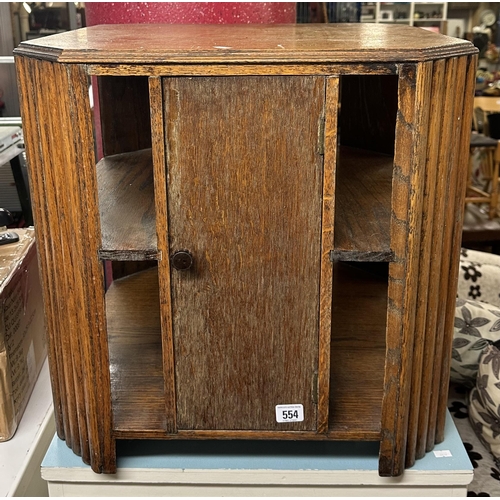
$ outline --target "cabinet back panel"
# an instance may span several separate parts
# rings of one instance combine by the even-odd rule
[[[171,272],[174,346],[176,361],[177,423],[178,429],[316,430],[316,408],[312,393],[316,378],[318,347],[323,159],[318,150],[318,134],[325,96],[325,83],[323,77],[292,77],[169,78],[164,80],[165,118],[166,125],[169,235],[171,253],[186,248],[194,255],[194,266],[189,270]],[[303,404],[304,421],[292,423],[276,423],[275,408],[279,404]]]
[[[103,154],[105,156],[151,148],[151,134],[149,93],[147,77],[129,76],[104,76],[97,78],[99,97],[99,110],[101,127]]]
[[[349,75],[341,78],[340,138],[341,145],[355,147],[392,155],[394,154],[396,119],[398,107],[398,77],[394,75],[375,75],[371,76]]]

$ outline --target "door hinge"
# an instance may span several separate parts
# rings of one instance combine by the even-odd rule
[[[312,401],[315,404],[319,403],[318,402],[318,373],[314,371],[312,379],[312,389],[311,393]]]
[[[318,154],[320,155],[324,155],[325,145],[325,116],[324,112],[320,115],[319,119],[318,128]]]

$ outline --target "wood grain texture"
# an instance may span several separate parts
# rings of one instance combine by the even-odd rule
[[[382,434],[379,463],[379,475],[384,476],[400,475],[404,469],[408,423],[408,407],[410,399],[413,341],[419,262],[420,235],[427,136],[429,114],[428,109],[431,75],[429,66],[404,64],[399,69],[399,106],[396,127],[396,144],[394,162],[391,232],[391,245],[394,252],[394,262],[390,263],[389,276],[387,322],[387,354],[385,367],[384,394],[382,413]]]
[[[442,299],[440,285],[442,273],[442,258],[433,258],[430,263],[430,275],[432,279],[429,285],[426,320],[426,331],[429,332],[425,337],[422,374],[418,429],[415,456],[420,459],[426,452],[431,397],[432,393],[436,345],[438,341],[438,315],[442,305]],[[451,134],[452,120],[448,119],[443,123],[442,116],[451,117],[453,112],[452,108],[453,100],[447,99],[443,101],[439,112],[440,128],[439,137],[432,136],[432,141],[439,141],[439,151],[437,163],[437,184],[436,189],[437,193],[445,193],[450,182],[451,169],[452,165],[449,161],[451,153]],[[438,256],[443,255],[446,196],[442,194],[436,198],[433,227],[433,255]],[[446,66],[444,72],[444,93],[453,92],[454,86],[456,66],[456,59],[446,60]]]
[[[298,441],[301,440],[316,441],[337,440],[343,441],[349,440],[351,435],[350,431],[337,431],[334,435],[319,433],[312,431],[275,431],[225,430],[185,430],[181,429],[174,433],[166,433],[162,428],[161,430],[125,431],[116,431],[115,436],[119,439],[135,439],[192,440],[288,440]],[[372,432],[368,432],[360,435],[364,441],[377,441],[380,434]]]
[[[89,437],[88,422],[86,414],[86,401],[85,388],[80,382],[84,367],[81,336],[79,330],[80,318],[74,315],[66,316],[67,311],[73,311],[81,307],[80,298],[73,292],[72,287],[81,285],[81,277],[70,275],[65,278],[71,280],[65,283],[61,280],[61,285],[63,285],[64,303],[59,303],[64,314],[61,324],[61,337],[65,336],[69,342],[66,356],[71,356],[73,368],[73,388],[75,398],[79,433],[79,451],[85,463],[90,463],[92,450]],[[73,265],[73,259],[80,250],[76,250],[80,244],[67,236],[74,230],[73,221],[78,220],[78,209],[75,205],[65,206],[62,202],[59,207],[60,223],[63,229],[64,244],[69,245],[72,250],[68,252],[64,246],[60,249],[62,253],[61,265],[65,268]],[[64,137],[67,125],[72,119],[71,105],[60,106],[57,113],[52,113],[52,132],[60,137]],[[53,174],[55,179],[62,179],[66,174],[66,163],[75,162],[74,151],[63,150],[53,153],[50,157],[54,159]],[[55,65],[52,69],[54,77],[55,89],[66,88],[72,85],[71,78],[67,71],[60,71]],[[65,186],[55,181],[54,185],[59,203],[65,198]],[[50,106],[50,98],[45,103]],[[72,447],[75,451],[75,441]],[[71,182],[75,182],[74,176]],[[58,302],[61,297],[57,297]]]
[[[176,64],[172,65],[160,64],[149,65],[145,64],[138,65],[134,64],[114,64],[110,65],[102,64],[93,64],[86,66],[90,75],[107,76],[129,75],[138,76],[214,76],[222,74],[234,76],[267,76],[272,75],[276,76],[319,75],[328,76],[349,74],[396,75],[396,63],[376,63],[372,62],[363,64],[344,63],[340,64],[325,64],[318,62],[311,64],[303,63],[299,64],[289,63],[268,63],[264,65],[252,64],[236,65],[232,64]]]
[[[347,439],[379,440],[381,433],[381,414],[384,383],[383,379],[385,355],[386,312],[387,304],[387,264],[382,263],[372,264],[370,268],[365,265],[352,265],[336,263],[334,269],[334,284],[332,322],[329,435],[340,440],[343,432]]]
[[[392,156],[394,155],[396,119],[398,107],[398,75],[389,76],[353,74],[342,77],[342,92],[340,122],[341,138],[341,145],[360,149],[369,150]]]
[[[157,430],[142,430],[116,431],[115,437],[119,439],[151,439],[174,440],[208,440],[287,440],[300,441],[298,440],[317,441],[324,441],[329,440],[342,441],[351,440],[352,433],[348,430],[338,430],[331,434],[318,433],[314,431],[272,431],[230,430],[185,430],[181,429],[174,433],[167,433],[162,429]],[[361,431],[358,433],[359,439],[366,441],[378,441],[380,433],[372,431]]]
[[[224,78],[165,79],[169,239],[171,253],[183,249],[191,251],[195,260],[194,268],[184,272],[172,271],[173,326],[176,363],[177,423],[179,429],[316,430],[316,406],[312,400],[314,375],[318,368],[318,345],[323,159],[318,150],[318,131],[324,103],[325,81],[320,77],[228,77]],[[303,403],[305,421],[277,424],[275,414],[275,405]]]
[[[455,147],[457,151],[455,158],[457,174],[455,197],[455,204],[452,224],[453,228],[449,264],[449,278],[444,329],[441,375],[440,374],[439,396],[437,400],[435,442],[438,443],[444,440],[445,419],[446,419],[451,357],[453,339],[457,284],[463,222],[464,213],[463,206],[467,181],[467,164],[468,142],[470,131],[469,125],[472,120],[473,99],[475,88],[474,69],[477,63],[477,57],[473,56],[466,59],[462,58],[460,72],[464,82],[463,98],[460,100],[460,89],[457,93],[456,106],[457,111],[455,126]]]
[[[390,244],[390,233],[393,157],[372,152],[346,147],[340,147],[339,164],[337,168],[335,204],[335,230],[333,258],[338,260],[353,261],[382,261],[392,260],[392,252]]]
[[[17,57],[15,59],[21,108],[24,119],[24,127],[26,132],[25,143],[29,159],[31,196],[35,200],[33,204],[34,217],[41,228],[49,226],[49,200],[44,195],[44,186],[41,167],[42,161],[42,156],[39,145],[41,132],[38,117],[38,107],[31,104],[37,97],[37,89],[35,67],[36,63],[27,58]],[[51,259],[50,247],[39,242],[37,246],[38,260],[42,271],[45,267],[45,272],[40,273],[43,292],[45,322],[48,340],[47,344],[56,429],[58,435],[61,439],[65,439],[68,429],[66,412],[67,410],[65,384],[61,362],[60,347],[57,337],[57,319],[54,311],[55,303],[53,299],[53,276],[48,265]]]
[[[30,73],[34,80],[34,94],[28,97],[38,103],[37,110],[37,119],[40,123],[39,127],[40,141],[43,145],[37,152],[40,158],[42,190],[54,189],[56,196],[48,196],[48,201],[46,207],[49,225],[51,220],[59,220],[62,214],[61,226],[67,230],[67,222],[66,211],[63,207],[61,197],[65,198],[58,183],[55,168],[44,170],[44,165],[62,161],[62,150],[56,151],[50,138],[60,132],[59,114],[61,109],[56,107],[48,117],[46,110],[50,109],[49,94],[45,94],[40,91],[43,80],[48,89],[54,91],[57,86],[57,72],[53,64],[45,64],[43,69],[38,65],[30,63]],[[70,447],[78,454],[82,453],[79,427],[73,358],[71,340],[71,335],[63,334],[70,327],[64,314],[70,306],[70,299],[67,295],[68,284],[58,274],[51,264],[45,263],[50,266],[48,270],[53,303],[51,311],[54,315],[54,324],[56,331],[48,337],[57,342],[58,368],[60,372],[61,387],[64,392],[64,411],[63,415],[64,435]],[[66,247],[65,235],[56,233],[50,244],[48,259],[54,259],[57,255],[62,265],[72,265]],[[49,234],[51,229],[45,228]],[[39,239],[37,234],[37,244]]]
[[[380,418],[383,388],[383,369],[385,354],[385,309],[387,301],[387,269],[378,268],[376,273],[369,270],[336,263],[332,342],[332,360],[330,410],[330,420],[327,434],[329,439],[349,439],[378,440],[380,436]],[[176,438],[165,430],[160,326],[158,298],[158,277],[155,268],[114,282],[107,293],[106,300],[112,381],[115,434],[123,438]],[[232,439],[265,438],[300,439],[321,439],[310,433],[224,431],[202,431],[190,433],[179,429],[178,437]]]
[[[152,155],[151,148],[134,152],[114,155],[103,158],[97,165],[98,193],[102,241],[99,254],[102,259],[119,260],[141,260],[158,259],[159,255],[157,247]]]
[[[332,416],[327,436],[311,432],[233,431],[223,429],[219,431],[192,431],[181,430],[175,435],[165,429],[165,420],[161,350],[160,309],[158,299],[158,274],[155,268],[113,282],[106,296],[106,306],[112,379],[113,406],[115,427],[114,434],[121,438],[172,439],[181,438],[204,439],[208,438],[225,439],[340,439],[378,440],[380,436],[380,415],[383,381],[385,319],[384,308],[386,302],[387,284],[386,279],[359,269],[339,264],[336,274],[335,317],[338,327],[334,335],[333,356],[338,361],[332,375]],[[368,336],[372,348],[365,349]],[[342,369],[345,364],[348,359],[348,370]],[[353,425],[352,415],[358,416]],[[345,328],[348,319],[350,328]],[[354,314],[356,322],[351,322]]]
[[[432,390],[431,394],[426,451],[431,450],[434,446],[436,438],[437,420],[437,415],[440,395],[441,371],[445,364],[444,356],[449,354],[449,349],[445,351],[444,346],[446,334],[445,330],[447,325],[453,330],[453,320],[450,324],[449,312],[454,316],[456,293],[456,281],[449,276],[448,270],[455,268],[458,276],[458,268],[451,261],[453,241],[452,242],[456,216],[456,193],[458,181],[458,165],[464,165],[462,159],[458,160],[458,156],[461,151],[460,142],[461,138],[461,106],[463,106],[466,63],[466,58],[461,58],[457,60],[455,76],[455,87],[448,90],[447,99],[452,100],[452,112],[450,116],[451,125],[450,150],[451,155],[448,160],[452,168],[448,180],[449,187],[446,195],[445,224],[442,268],[445,272],[441,275],[440,292],[440,310],[438,314],[437,331]],[[452,311],[446,300],[453,300],[453,307]],[[459,259],[459,254],[455,252],[456,263]],[[463,210],[463,200],[459,210]],[[452,285],[452,293],[448,290]],[[464,196],[460,192],[460,197]]]
[[[34,60],[28,62],[34,93],[25,96],[24,109],[33,106],[38,110],[34,123],[29,111],[23,122],[27,134],[39,139],[29,147],[29,163],[39,186],[33,190],[34,203],[48,212],[40,218],[40,207],[36,210],[39,215],[35,229],[41,250],[40,268],[49,289],[47,315],[55,315],[47,323],[52,332],[48,334],[49,342],[56,342],[57,369],[62,368],[63,380],[58,390],[65,392],[66,416],[64,436],[72,448],[87,457],[96,472],[114,471],[114,442],[111,436],[111,407],[105,327],[102,266],[97,257],[100,232],[97,205],[97,191],[87,76],[81,67],[70,67]],[[64,273],[55,268],[54,262],[59,262],[65,269]],[[50,95],[62,95],[55,103]],[[43,88],[51,88],[53,92],[43,93]],[[79,334],[83,329],[87,335]]]
[[[69,63],[133,63],[137,64],[174,63],[225,63],[229,60],[234,63],[277,62],[346,62],[350,63],[371,62],[416,62],[436,58],[470,54],[478,51],[470,42],[400,25],[369,24],[341,24],[295,25],[165,25],[141,24],[125,27],[118,25],[101,25],[68,32],[52,37],[24,42],[16,49],[15,53]]]
[[[439,307],[437,313],[435,336],[434,358],[429,406],[426,445],[425,451],[430,451],[434,447],[435,441],[439,389],[443,359],[443,350],[444,332],[447,312],[446,303],[449,291],[450,279],[448,272],[450,265],[454,219],[455,219],[455,194],[457,187],[457,159],[460,149],[457,144],[460,138],[461,115],[459,111],[463,105],[464,93],[466,58],[450,60],[454,76],[453,80],[447,88],[445,106],[447,106],[447,100],[451,101],[448,105],[449,109],[447,131],[449,135],[447,140],[448,154],[446,160],[449,169],[447,173],[446,185],[443,191],[445,200],[442,235],[441,272],[439,287]],[[464,210],[462,205],[459,210]]]
[[[429,295],[429,291],[436,287],[434,283],[440,277],[431,273],[431,262],[435,253],[435,233],[440,230],[439,226],[434,227],[434,214],[440,191],[437,190],[438,166],[441,131],[443,124],[445,81],[445,60],[432,63],[432,82],[431,94],[433,98],[430,102],[430,115],[426,157],[422,217],[422,225],[419,274],[417,294],[417,309],[415,323],[413,364],[409,413],[408,433],[406,455],[406,467],[412,466],[415,462],[417,446],[417,441],[422,439],[418,432],[424,360],[426,356],[425,347],[426,337],[434,333],[427,329],[427,306]]]
[[[73,294],[74,308],[68,312],[75,317],[75,322],[81,329],[84,324],[88,336],[80,336],[83,365],[82,372],[86,397],[87,423],[89,436],[90,464],[95,472],[114,472],[116,468],[115,446],[110,423],[112,423],[109,365],[105,320],[103,271],[102,264],[97,257],[100,228],[98,213],[97,186],[95,166],[95,159],[87,76],[83,68],[75,66],[61,66],[60,71],[68,74],[68,115],[72,118],[71,126],[75,128],[68,134],[68,140],[73,142],[75,161],[66,178],[62,178],[62,172],[67,170],[68,164],[60,165],[61,176],[59,182],[64,182],[64,188],[76,193],[77,203],[72,203],[72,221],[80,226],[73,244],[73,264],[74,275],[69,277],[74,288],[71,292]],[[79,335],[78,329],[74,329],[71,336]],[[74,265],[79,258],[81,268]],[[85,307],[82,311],[82,303]]]
[[[99,100],[99,113],[101,124],[101,132],[104,157],[105,156],[151,148],[150,108],[147,77],[129,77],[122,74],[120,77],[106,76],[99,77],[97,80]]]
[[[176,418],[175,362],[172,326],[172,315],[170,269],[169,227],[168,212],[167,208],[168,204],[167,194],[165,134],[163,91],[161,78],[153,77],[149,80],[151,111],[151,123],[153,150],[153,158],[155,189],[156,219],[156,229],[158,241],[158,248],[162,258],[158,263],[160,312],[162,339],[165,409],[165,421],[166,429],[173,433],[177,430]]]
[[[320,434],[328,430],[330,389],[330,352],[332,304],[333,270],[330,254],[333,247],[334,227],[334,211],[335,177],[337,151],[339,92],[339,78],[327,78],[326,83],[325,109],[321,119],[325,121],[320,127],[324,127],[324,143],[319,145],[324,153],[322,209],[321,220],[322,220],[321,255],[319,330],[318,391],[318,398],[317,429]]]
[[[165,431],[165,404],[162,362],[162,339],[160,323],[160,312],[158,278],[158,268],[153,268],[118,280],[114,280],[106,294],[106,305],[107,327],[110,357],[110,364],[114,425],[114,432],[120,434],[128,433],[132,436],[138,432]]]

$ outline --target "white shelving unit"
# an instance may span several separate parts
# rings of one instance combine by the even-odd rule
[[[15,434],[11,440],[0,443],[0,497],[29,496],[41,497],[48,496],[48,490],[46,482],[41,478],[40,467],[43,458],[55,433],[55,424],[53,412],[48,365],[46,360],[40,373],[26,409]]]
[[[363,2],[361,22],[386,23],[396,23],[407,24],[411,26],[428,27],[439,25],[447,20],[447,14],[448,6],[447,2]]]

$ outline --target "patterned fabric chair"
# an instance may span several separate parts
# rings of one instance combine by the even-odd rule
[[[452,355],[449,409],[459,432],[474,469],[474,478],[468,489],[468,496],[500,496],[500,288],[500,255],[462,249],[460,264],[458,294],[456,302],[454,338]]]
[[[462,249],[460,259],[460,266],[458,288],[458,298],[466,300],[471,300],[485,302],[493,306],[500,307],[500,255],[497,255],[474,250]]]
[[[456,303],[454,336],[451,369],[451,380],[471,388],[468,407],[470,421],[476,433],[495,458],[498,466],[500,463],[500,285],[500,256],[477,251],[462,249],[460,264],[458,294]]]

